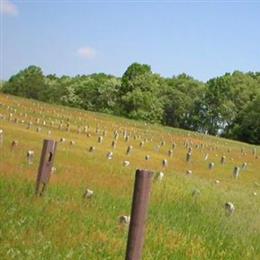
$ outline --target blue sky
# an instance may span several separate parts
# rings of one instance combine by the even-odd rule
[[[8,79],[11,75],[28,66],[33,64],[41,67],[45,74],[55,73],[59,75],[67,75],[88,74],[96,72],[103,72],[121,76],[129,65],[134,62],[145,63],[151,65],[153,71],[165,76],[170,77],[184,72],[200,80],[205,81],[212,77],[236,70],[247,71],[260,71],[260,1],[142,1],[58,1],[53,0],[29,1],[23,0],[17,1],[1,0],[1,6],[1,79]]]

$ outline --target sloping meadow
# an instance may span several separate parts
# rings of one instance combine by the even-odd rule
[[[133,121],[111,116],[58,106],[53,106],[38,102],[0,94],[0,259],[124,259],[129,225],[119,222],[119,216],[130,216],[134,178],[136,169],[147,169],[155,172],[154,177],[147,221],[143,259],[260,259],[260,148],[258,147],[200,134]],[[35,197],[35,184],[41,153],[43,139],[58,140],[58,145],[54,165],[47,191],[42,197]],[[87,189],[94,192],[89,197],[84,196]]]

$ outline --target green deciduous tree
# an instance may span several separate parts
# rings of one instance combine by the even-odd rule
[[[7,81],[2,84],[0,90],[6,93],[32,98],[52,103],[60,104],[124,116],[135,119],[139,119],[153,123],[162,123],[166,125],[202,132],[207,132],[214,135],[219,134],[226,137],[259,144],[260,129],[259,122],[259,112],[260,72],[243,73],[238,71],[211,79],[206,83],[201,82],[185,74],[170,78],[164,78],[157,74],[153,73],[150,66],[145,64],[134,63],[127,68],[121,79],[116,77],[102,73],[87,75],[79,75],[74,77],[50,75],[44,76],[40,67],[30,66],[14,75]]]
[[[226,136],[235,139],[247,142],[254,144],[260,144],[260,92],[259,92],[253,101],[247,104],[247,106],[241,111],[231,127],[228,132]]]
[[[46,86],[44,76],[42,72],[41,68],[40,68],[36,66],[29,66],[29,67],[21,71],[15,75],[10,78],[8,82],[4,85],[3,89],[3,93],[4,92],[20,96],[23,96],[36,99],[42,100],[44,96],[42,96]]]
[[[180,75],[166,80],[168,86],[163,90],[164,102],[164,123],[167,125],[189,129],[197,130],[198,118],[196,112],[196,107],[198,102],[200,102],[203,97],[205,87],[203,83],[193,79],[193,78],[185,74]]]
[[[153,74],[149,66],[135,63],[128,67],[122,78],[122,82],[121,86],[119,90],[120,98],[120,102],[121,112],[127,117],[136,119],[140,119],[151,122],[161,122],[163,114],[163,106],[162,101],[159,95],[162,81],[159,75]]]

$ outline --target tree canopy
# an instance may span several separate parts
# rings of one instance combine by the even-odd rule
[[[249,72],[245,73],[237,71],[213,78],[205,83],[197,80],[186,74],[182,74],[169,78],[165,78],[153,72],[148,64],[133,63],[127,69],[121,78],[101,73],[71,77],[67,76],[44,75],[41,68],[36,66],[30,66],[10,77],[8,81],[2,82],[0,90],[6,93],[36,99],[47,102],[82,108],[88,110],[103,112],[127,117],[152,123],[157,123],[222,136],[251,143],[260,144],[260,72]]]

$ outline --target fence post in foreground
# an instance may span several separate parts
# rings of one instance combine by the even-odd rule
[[[43,195],[44,192],[47,186],[50,176],[54,160],[57,144],[58,143],[52,140],[44,140],[42,150],[40,162],[38,172],[36,183],[36,195]]]
[[[148,205],[150,194],[152,179],[153,173],[145,170],[138,170],[136,171],[132,205],[131,215],[127,246],[126,255],[125,260],[140,260],[141,258],[143,245],[144,243],[144,239],[145,223],[148,209]]]

